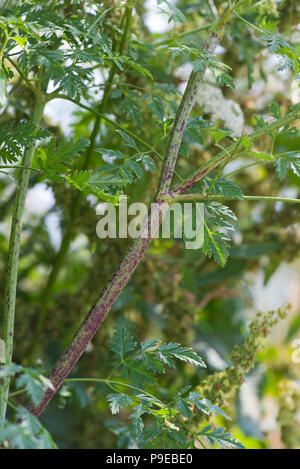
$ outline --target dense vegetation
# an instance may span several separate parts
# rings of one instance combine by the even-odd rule
[[[146,1],[2,0],[0,11],[0,163],[1,219],[0,230],[1,267],[0,378],[0,440],[3,448],[198,448],[215,447],[244,448],[300,447],[299,414],[300,409],[299,366],[291,357],[292,344],[300,328],[297,305],[277,304],[277,310],[256,312],[250,284],[260,274],[266,286],[283,263],[296,265],[300,243],[298,216],[300,164],[299,99],[300,6],[297,0],[201,0],[156,1],[151,6],[171,25],[165,33],[155,33],[148,17],[150,5]],[[184,239],[99,239],[96,234],[99,204],[118,204],[120,195],[127,195],[129,202],[203,202],[205,211],[203,247],[194,251],[185,248]],[[267,340],[271,330],[275,339]],[[42,203],[46,195],[51,203]]]

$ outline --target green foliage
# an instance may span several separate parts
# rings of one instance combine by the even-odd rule
[[[175,359],[188,363],[193,366],[199,366],[204,367],[205,365],[202,359],[188,347],[183,347],[179,344],[175,343],[161,344],[156,340],[151,340],[138,344],[123,326],[115,332],[110,344],[110,349],[120,357],[121,363],[121,372],[123,377],[129,376],[131,381],[136,385],[148,383],[152,384],[156,383],[155,375],[158,373],[165,373],[165,367],[175,368]],[[132,360],[127,361],[126,358],[129,352],[134,352]]]
[[[157,0],[157,5],[163,4],[167,5],[167,11],[163,8],[159,8],[160,11],[168,16],[168,22],[175,21],[176,23],[176,21],[180,23],[185,23],[186,19],[184,15],[181,10],[176,7],[173,3],[167,0]]]
[[[120,61],[112,49],[112,43],[101,27],[106,15],[109,10],[103,11],[101,15],[95,20],[92,15],[86,14],[79,19],[76,15],[64,18],[50,10],[40,8],[30,2],[16,6],[13,17],[4,18],[3,28],[9,32],[14,31],[8,43],[8,52],[17,44],[21,46],[22,50],[18,58],[18,64],[25,77],[30,70],[36,67],[43,67],[43,80],[46,84],[51,78],[57,87],[61,87],[71,98],[76,98],[85,93],[86,81],[92,79],[91,63],[101,65],[108,61],[113,61],[118,67],[122,67]]]
[[[204,238],[203,253],[209,257],[213,257],[222,267],[226,264],[229,254],[229,246],[230,238],[227,232],[234,230],[233,222],[237,220],[236,216],[231,209],[217,202],[213,202],[205,205],[208,216],[204,224]],[[223,231],[217,231],[217,228],[222,228]],[[236,187],[235,189],[235,197],[237,194]]]
[[[14,121],[10,121],[0,129],[0,157],[4,164],[17,162],[23,154],[25,146],[32,142],[40,140],[50,136],[51,135],[49,131],[45,129],[40,129],[32,122],[25,120],[16,125]]]
[[[116,393],[112,394],[108,394],[107,397],[107,401],[108,399],[110,409],[112,414],[117,414],[124,407],[126,407],[132,405],[132,399],[127,395],[123,393]]]
[[[277,159],[275,164],[277,173],[281,180],[282,179],[286,176],[286,175],[288,171],[292,171],[296,176],[300,177],[300,154],[296,152],[292,151],[292,152],[285,153],[284,155],[278,155],[279,157]]]
[[[229,255],[229,244],[230,238],[227,234],[216,231],[212,231],[206,223],[205,225],[205,232],[203,250],[204,254],[208,256],[209,258],[213,257],[221,266],[225,266]]]
[[[210,194],[214,194],[223,196],[224,198],[243,199],[243,194],[242,190],[236,183],[229,179],[218,177],[215,181],[210,178],[204,178],[203,182],[204,184],[204,193],[209,188]]]
[[[222,448],[226,448],[245,449],[243,445],[235,439],[233,438],[231,434],[225,431],[225,429],[221,428],[214,429],[214,428],[210,426],[206,426],[206,427],[202,429],[199,433],[199,435],[205,436],[209,444],[212,446],[216,444],[220,445]]]
[[[119,130],[120,135],[125,141],[126,145],[139,151],[131,157],[127,157],[127,155],[118,150],[114,150],[98,147],[94,151],[100,153],[113,162],[109,164],[102,164],[97,170],[83,170],[77,169],[71,170],[74,166],[74,159],[80,157],[90,144],[88,139],[80,138],[76,141],[69,141],[65,139],[60,139],[57,143],[53,137],[48,144],[37,148],[34,162],[36,167],[40,169],[42,177],[46,179],[57,183],[62,182],[66,182],[73,186],[77,189],[86,193],[95,195],[100,199],[112,202],[118,200],[113,197],[119,189],[143,177],[146,171],[154,172],[156,169],[156,165],[153,159],[149,156],[149,152],[141,152],[136,145],[133,139],[124,132]],[[121,164],[114,163],[115,160],[124,160]]]
[[[119,327],[121,328],[117,329],[110,342],[109,347],[110,345],[110,350],[120,356],[121,361],[124,359],[125,355],[132,351],[136,349],[137,345],[137,343],[126,329],[125,327]]]
[[[14,417],[18,423],[13,423],[6,421],[4,426],[0,428],[0,443],[5,447],[20,449],[56,449],[57,447],[53,440],[51,435],[35,416],[30,413],[27,409],[21,406],[16,407],[9,402],[15,413]],[[28,396],[34,404],[38,404],[43,394],[48,388],[53,389],[52,382],[34,369],[13,364],[11,365],[2,367],[0,371],[0,378],[8,376],[17,376],[15,380],[15,386],[18,390],[15,394],[26,392]]]
[[[271,435],[261,432],[260,414],[269,418],[269,405],[278,409],[276,428],[282,446],[299,448],[299,368],[291,363],[290,342],[300,328],[295,316],[262,350],[261,341],[285,314],[284,309],[257,317],[250,324],[250,335],[244,331],[258,295],[251,282],[259,274],[265,285],[292,262],[295,271],[299,257],[298,212],[296,203],[273,204],[265,198],[291,192],[299,197],[299,131],[297,127],[296,82],[290,88],[291,78],[299,76],[299,40],[296,26],[300,21],[295,1],[239,2],[225,27],[225,33],[215,54],[208,54],[203,47],[212,31],[221,33],[219,19],[230,2],[202,2],[157,0],[158,8],[172,28],[164,33],[152,33],[147,2],[101,2],[10,0],[0,5],[0,154],[1,160],[0,295],[5,304],[5,266],[9,253],[9,228],[19,189],[7,176],[22,174],[24,152],[33,142],[36,147],[28,185],[39,202],[39,191],[46,188],[55,204],[41,212],[26,205],[18,269],[14,361],[25,365],[0,366],[0,379],[12,375],[7,419],[0,435],[3,448],[56,448],[51,436],[42,424],[23,408],[29,400],[36,405],[53,384],[30,365],[37,362],[43,370],[50,368],[91,305],[95,303],[128,248],[128,240],[97,240],[95,210],[100,199],[117,205],[120,194],[148,204],[154,199],[159,181],[159,172],[186,81],[178,68],[189,63],[195,72],[208,69],[203,80],[221,90],[194,106],[186,126],[170,191],[204,166],[210,172],[191,189],[205,204],[204,249],[191,252],[175,239],[154,241],[97,335],[42,418],[59,447],[152,448],[178,449],[205,446],[232,448],[275,446]],[[249,371],[258,383],[250,389],[261,406],[250,416],[252,404],[243,409],[241,387]],[[45,105],[41,126],[32,123],[36,103]],[[0,361],[5,362],[4,340],[0,337]],[[248,195],[258,197],[258,202],[242,200]],[[219,110],[217,97],[222,95],[224,108]],[[75,201],[78,215],[70,221]],[[114,327],[121,318],[128,327]],[[62,104],[72,102],[72,114]],[[130,324],[140,342],[128,332]],[[275,53],[279,60],[276,67],[271,58]],[[295,291],[291,280],[285,291]],[[131,22],[127,14],[133,5]],[[212,164],[222,154],[218,166]],[[36,335],[36,324],[42,324]]]
[[[92,194],[101,199],[109,202],[116,203],[119,199],[116,197],[111,196],[117,192],[119,188],[123,186],[127,183],[126,180],[118,178],[118,177],[112,174],[103,175],[96,172],[92,170],[88,170],[84,171],[75,170],[71,176],[66,175],[65,179],[68,183],[77,189],[87,194]]]
[[[57,449],[57,447],[48,431],[43,426],[28,410],[23,407],[18,407],[16,410],[16,418],[23,423],[15,424],[7,422],[4,429],[0,429],[0,441],[6,448],[8,444],[10,449]]]
[[[193,449],[196,441],[201,436],[201,431],[192,431],[182,418],[191,419],[196,408],[206,416],[215,415],[220,415],[225,418],[230,419],[221,409],[195,391],[188,394],[190,386],[185,387],[178,391],[170,403],[166,404],[154,394],[158,384],[156,375],[166,373],[167,368],[175,368],[175,359],[194,367],[205,367],[203,360],[190,348],[172,342],[165,344],[153,339],[138,343],[123,325],[115,331],[110,343],[110,349],[117,356],[119,360],[107,379],[102,381],[115,392],[106,395],[112,415],[117,414],[127,408],[130,412],[129,417],[132,423],[122,430],[122,423],[109,428],[120,437],[119,444],[124,446],[125,434],[128,442],[135,441],[135,445],[142,448],[177,448],[184,447]],[[227,434],[222,434],[222,429],[216,429],[219,439],[219,445],[229,444],[237,448],[239,443]],[[118,381],[112,376],[117,372],[121,373],[122,381]],[[129,383],[125,380],[129,379]]]
[[[291,44],[283,38],[279,36],[275,35],[268,34],[263,37],[267,42],[270,52],[275,53],[281,56],[281,58],[277,68],[280,71],[285,69],[289,69],[293,71],[297,74],[299,73],[300,69],[299,59],[296,53],[292,44]]]
[[[118,150],[114,150],[103,148],[98,148],[97,151],[112,159],[113,163],[102,166],[99,170],[99,173],[107,173],[111,172],[116,184],[130,184],[143,177],[146,171],[154,172],[156,169],[156,165],[153,159],[149,156],[149,152],[139,152],[130,157]],[[114,163],[115,160],[124,160],[121,164]],[[131,148],[134,142],[130,141]],[[128,139],[126,142],[128,146]]]
[[[48,388],[53,389],[51,381],[41,374],[34,369],[26,367],[19,365],[13,364],[11,365],[3,366],[0,371],[0,377],[13,376],[18,374],[15,384],[17,389],[24,389],[24,390],[32,400],[35,405],[39,403],[44,393]]]
[[[56,182],[61,182],[64,180],[63,175],[69,170],[74,158],[79,157],[89,144],[89,140],[85,139],[79,139],[76,141],[68,141],[65,139],[61,139],[57,144],[53,137],[46,146],[40,146],[36,152],[36,162],[38,166],[44,174],[45,177]]]

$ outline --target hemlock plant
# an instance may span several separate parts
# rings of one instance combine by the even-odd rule
[[[169,33],[154,35],[145,25],[144,1],[99,2],[20,1],[7,0],[0,8],[0,103],[2,107],[0,135],[1,175],[14,191],[3,203],[12,207],[9,247],[7,255],[0,346],[1,370],[0,417],[2,424],[0,439],[5,447],[56,448],[51,435],[37,419],[59,391],[62,401],[76,384],[83,383],[93,389],[90,394],[82,393],[82,399],[102,393],[113,415],[130,411],[128,420],[107,420],[105,424],[119,439],[119,445],[158,448],[195,448],[211,446],[242,448],[242,444],[227,429],[208,421],[227,423],[228,415],[222,408],[225,397],[239,387],[254,363],[260,340],[285,314],[285,309],[266,314],[251,323],[249,337],[232,352],[229,366],[222,372],[194,379],[188,384],[185,374],[206,366],[204,360],[191,348],[186,336],[172,339],[171,327],[162,340],[151,339],[147,331],[145,341],[137,342],[130,326],[109,324],[115,330],[106,351],[114,364],[105,378],[99,371],[96,377],[69,377],[96,334],[111,311],[115,322],[119,303],[129,290],[135,270],[148,255],[152,240],[150,236],[121,246],[120,260],[111,278],[100,279],[92,298],[93,306],[82,311],[81,303],[75,320],[64,329],[64,349],[46,379],[35,366],[42,348],[42,342],[63,271],[71,255],[71,246],[84,223],[84,210],[101,202],[117,203],[121,194],[148,203],[201,202],[205,204],[204,242],[201,252],[192,255],[192,260],[199,256],[204,264],[214,262],[225,268],[233,250],[229,233],[236,230],[238,221],[231,204],[266,204],[273,207],[277,201],[296,208],[300,199],[280,195],[286,177],[300,177],[299,151],[289,143],[300,139],[296,125],[300,112],[300,105],[286,102],[281,107],[274,98],[265,113],[253,112],[253,106],[234,107],[234,98],[242,81],[239,69],[246,71],[249,89],[255,82],[256,72],[268,83],[262,64],[265,54],[278,58],[276,68],[297,81],[299,70],[298,47],[291,42],[294,30],[276,3],[290,3],[300,15],[293,2],[220,1],[199,3],[156,1],[173,25]],[[29,186],[41,182],[52,188],[63,219],[63,234],[59,249],[54,253],[44,233],[44,228],[38,225],[36,237],[44,254],[48,243],[50,251],[46,274],[35,297],[35,314],[24,366],[13,363],[18,273],[21,267],[21,281],[26,280],[26,265],[22,260],[27,248],[21,242],[26,197]],[[47,107],[56,100],[71,102],[76,110],[76,118],[71,135],[65,136],[47,117]],[[256,179],[244,181],[249,167],[262,166],[275,191],[256,193]],[[214,90],[227,113],[222,122],[222,107],[213,113],[213,103],[206,108],[201,90]],[[104,266],[105,277],[111,266],[109,247],[99,254],[95,245],[106,242],[94,239],[88,246]],[[197,321],[187,301],[183,308],[191,319],[176,316],[176,310],[182,299],[178,285],[178,298],[174,303],[174,322]],[[177,366],[180,379],[172,398],[168,394],[168,373]],[[246,116],[247,123],[242,132],[230,128],[230,113]],[[76,289],[70,280],[69,295],[63,306],[64,315],[76,307]],[[186,63],[190,71],[183,94],[177,68]],[[10,401],[27,393],[31,401],[27,409]],[[15,412],[16,423],[5,419],[8,404]],[[150,267],[149,278],[159,276],[160,267]],[[27,241],[34,251],[36,244],[34,236]],[[98,278],[91,264],[90,273],[96,283]],[[236,55],[232,58],[230,49],[235,42]],[[83,295],[83,302],[91,304],[91,298]],[[180,256],[173,256],[180,268]],[[28,279],[34,282],[29,266]],[[55,319],[59,331],[60,316]],[[81,317],[81,326],[75,331]]]

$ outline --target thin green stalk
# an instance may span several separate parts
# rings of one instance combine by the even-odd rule
[[[126,387],[133,390],[145,395],[149,396],[157,406],[162,408],[167,407],[162,404],[160,406],[157,401],[159,400],[154,396],[143,389],[137,387],[123,382],[124,381],[112,380],[108,378],[107,379],[93,378],[71,378],[65,380],[65,383],[78,382],[97,383],[112,384],[124,387]]]
[[[19,395],[26,393],[28,391],[24,388],[20,389],[11,393],[9,393],[9,398],[18,396]]]
[[[241,17],[236,11],[235,14],[235,15],[246,24],[251,28],[256,30],[262,34],[270,34],[271,36],[271,33],[267,31],[263,30],[252,23],[248,22],[245,18]]]
[[[20,173],[12,220],[6,276],[5,283],[5,288],[4,307],[1,324],[2,326],[1,337],[5,344],[5,365],[9,365],[12,361],[13,349],[14,323],[17,284],[18,266],[23,215],[30,172],[30,168],[34,152],[35,145],[32,142],[25,150],[22,162],[23,168]],[[3,379],[0,392],[0,422],[5,420],[10,378],[8,377]],[[37,98],[32,120],[38,126],[42,118],[45,102]]]
[[[225,174],[225,177],[229,177],[234,175],[250,167],[259,165],[264,164],[268,164],[273,163],[279,158],[283,157],[290,152],[284,152],[276,155],[271,155],[273,156],[273,160],[260,160],[249,163],[234,170]],[[245,152],[246,156],[248,155],[247,152]],[[241,156],[241,154],[237,155],[240,156]]]
[[[216,195],[207,196],[206,194],[195,194],[185,194],[176,196],[172,199],[167,199],[172,201],[172,203],[180,201],[194,201],[199,200],[204,202],[208,200],[209,201],[215,201],[238,200],[261,201],[283,202],[288,203],[300,203],[300,199],[290,198],[275,196],[258,196],[244,195],[242,199],[238,199],[234,197],[227,197]]]
[[[194,439],[196,439],[200,444],[203,448],[204,449],[208,449],[197,434],[192,430],[191,429],[177,414],[176,418],[179,423],[186,429],[186,431],[192,435]]]
[[[279,131],[275,132],[274,137],[273,135],[271,146],[270,154],[273,158],[275,143],[276,139],[278,132]]]
[[[42,171],[36,168],[29,168],[25,166],[19,165],[13,165],[15,166],[9,165],[0,165],[0,169],[25,169],[31,171],[40,172]]]
[[[7,401],[7,406],[11,408],[16,412],[18,411],[17,407],[14,405],[9,401]]]
[[[220,168],[216,174],[206,192],[206,196],[207,198],[217,180],[226,166],[234,156],[236,153],[239,147],[241,142],[241,137],[238,141],[236,146],[232,154],[228,154],[229,158]],[[218,145],[219,147],[227,153],[227,149],[225,149],[220,145]]]
[[[244,195],[243,200],[256,201],[272,201],[276,202],[295,203],[300,203],[300,199],[290,198],[274,196],[252,196],[248,195],[250,196],[245,196]]]
[[[234,175],[245,169],[249,168],[250,167],[265,163],[269,163],[272,161],[254,161],[256,162],[249,163],[246,165],[242,166],[239,168],[237,168],[237,169],[227,173],[225,175],[226,178]]]
[[[68,227],[63,237],[60,248],[55,259],[49,276],[41,295],[42,300],[40,309],[35,326],[34,335],[31,348],[29,352],[29,357],[34,358],[38,347],[39,339],[41,333],[44,327],[49,302],[52,296],[54,287],[57,279],[65,260],[65,258],[69,250],[71,242],[74,236],[74,230],[80,209],[83,197],[83,193],[78,191],[73,202]],[[89,168],[91,159],[95,145],[96,139],[99,132],[102,115],[102,113],[106,107],[112,88],[114,77],[117,71],[117,66],[113,64],[103,92],[103,97],[97,109],[96,117],[90,139],[90,143],[85,155],[82,170],[86,170]],[[121,56],[125,47],[129,32],[130,25],[132,20],[133,4],[126,7],[124,17],[124,28],[118,50]]]
[[[32,86],[31,80],[30,80],[23,74],[21,70],[15,62],[11,60],[7,55],[6,58],[11,64],[15,69],[27,86],[37,98],[38,100],[41,93],[41,91],[33,85]]]

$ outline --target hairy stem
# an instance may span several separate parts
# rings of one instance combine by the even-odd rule
[[[5,283],[5,289],[4,306],[1,325],[2,326],[1,337],[5,344],[5,365],[11,364],[12,360],[15,310],[19,254],[23,215],[30,172],[30,168],[34,152],[35,145],[32,143],[25,148],[22,164],[23,168],[20,173],[19,182],[17,190],[12,220],[6,276]],[[10,378],[8,377],[2,380],[0,394],[0,423],[5,419],[8,395],[9,391],[9,384]],[[44,101],[37,99],[32,119],[35,124],[39,125],[43,115]]]
[[[91,309],[66,350],[55,365],[49,377],[55,389],[48,389],[45,393],[39,405],[35,407],[31,406],[29,410],[36,416],[39,416],[53,397],[83,353],[89,343],[97,332],[117,299],[127,284],[142,259],[152,240],[159,229],[161,217],[156,220],[155,226],[151,226],[151,222],[150,217],[144,221],[141,230],[141,236],[132,244],[115,273],[102,294]],[[186,89],[179,106],[170,136],[166,151],[165,162],[163,166],[160,184],[158,194],[155,199],[155,202],[160,205],[164,204],[163,195],[170,187],[181,142],[184,130],[195,100],[195,96],[204,74],[204,70],[197,72],[192,72]],[[205,50],[212,54],[216,46],[221,38],[215,33],[211,33],[205,46]]]
[[[193,71],[190,76],[183,98],[178,109],[169,139],[167,147],[165,161],[160,184],[159,189],[161,193],[169,190],[172,180],[175,168],[176,161],[183,136],[190,114],[194,104],[199,86],[203,79],[205,69],[198,72]],[[218,35],[214,33],[212,33],[204,47],[204,50],[211,54],[213,53],[220,39]]]

